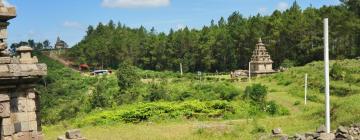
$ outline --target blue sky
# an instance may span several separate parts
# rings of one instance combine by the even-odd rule
[[[106,23],[110,20],[118,21],[131,27],[138,27],[143,24],[147,29],[154,27],[159,32],[167,32],[170,28],[177,29],[187,26],[191,28],[199,28],[204,25],[208,25],[212,19],[218,20],[221,16],[228,17],[233,11],[238,11],[245,16],[256,15],[258,12],[264,15],[269,14],[276,9],[283,10],[291,6],[294,0],[8,0],[6,1],[17,8],[18,18],[11,20],[11,24],[9,28],[9,43],[16,42],[23,40],[33,39],[37,41],[42,41],[48,38],[53,44],[58,35],[71,46],[80,41],[84,36],[86,29],[89,25],[96,25],[100,22]],[[336,5],[340,3],[339,0],[297,0],[301,7],[304,8],[311,6],[316,7],[320,7],[323,5]]]

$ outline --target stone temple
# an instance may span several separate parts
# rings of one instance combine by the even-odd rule
[[[250,67],[251,75],[258,76],[268,74],[275,73],[272,66],[273,65],[273,61],[272,61],[270,56],[266,49],[265,44],[263,44],[261,38],[260,38],[257,44],[252,56],[250,63]]]
[[[64,49],[68,48],[68,46],[66,42],[60,39],[60,37],[58,37],[55,45],[55,49]]]
[[[16,17],[16,9],[13,7],[5,7],[2,0],[0,0],[0,126],[1,140],[43,140],[43,135],[41,132],[40,115],[38,106],[39,104],[39,98],[38,93],[34,90],[35,85],[41,78],[47,74],[47,66],[44,64],[39,64],[37,58],[31,55],[32,48],[25,46],[20,47],[16,50],[18,55],[11,57],[6,53],[7,45],[7,27],[10,23],[7,21]]]

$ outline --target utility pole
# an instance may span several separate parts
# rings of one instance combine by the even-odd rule
[[[330,133],[330,86],[329,69],[329,37],[328,22],[328,18],[325,18],[324,21],[324,57],[325,81],[325,111],[326,129],[326,133]]]
[[[307,104],[307,90],[308,78],[308,74],[305,74],[305,89],[304,102],[306,106]]]

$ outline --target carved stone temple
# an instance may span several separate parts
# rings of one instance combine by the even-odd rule
[[[0,124],[1,140],[42,140],[43,136],[41,132],[41,128],[38,104],[38,93],[34,90],[35,85],[41,78],[47,74],[47,66],[44,64],[38,64],[37,58],[31,55],[32,48],[27,46],[23,46],[17,49],[17,56],[10,57],[6,50],[7,48],[7,27],[10,23],[7,21],[16,17],[16,9],[13,7],[5,7],[2,0],[0,0]]]
[[[275,73],[272,66],[273,65],[273,61],[272,61],[270,56],[266,49],[265,44],[263,44],[261,38],[260,38],[257,44],[252,56],[250,64],[251,75],[258,76],[268,74]]]

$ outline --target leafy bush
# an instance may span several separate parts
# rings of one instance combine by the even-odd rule
[[[344,80],[347,73],[346,71],[340,64],[336,63],[334,64],[333,64],[330,72],[330,76],[335,80]]]
[[[296,62],[288,59],[286,59],[281,63],[281,67],[288,68],[290,68],[296,66]]]
[[[269,102],[268,102],[266,106],[265,111],[271,115],[278,115],[282,116],[284,115],[288,115],[290,114],[288,109],[285,108],[277,104],[276,103],[275,101],[271,101]]]
[[[130,64],[126,62],[124,62],[120,64],[118,69],[116,73],[116,75],[118,79],[118,85],[120,89],[121,90],[125,90],[129,88],[131,88],[138,84],[140,81],[140,76],[138,74],[138,69]]]
[[[262,104],[262,105],[266,103],[267,89],[267,87],[263,85],[259,84],[254,84],[251,86],[247,86],[245,90],[244,98],[249,99],[253,101],[258,104]]]
[[[168,92],[165,88],[163,84],[152,83],[150,86],[150,87],[148,95],[145,96],[145,100],[153,102],[154,101],[165,100],[169,100],[170,96],[169,98]]]
[[[235,113],[233,105],[226,101],[209,101],[205,102],[195,101],[186,101],[184,102],[164,102],[142,103],[136,104],[129,106],[125,107],[119,107],[119,110],[103,111],[98,113],[87,115],[84,119],[75,120],[78,126],[93,125],[99,125],[117,122],[137,123],[150,120],[154,120],[179,119],[187,119],[216,118],[221,117],[228,113]]]
[[[227,82],[210,82],[208,83],[202,83],[192,84],[192,89],[193,87],[196,91],[196,94],[194,99],[207,100],[218,100],[218,99],[230,101],[235,99],[237,96],[241,94],[241,91],[235,87],[231,84]]]

